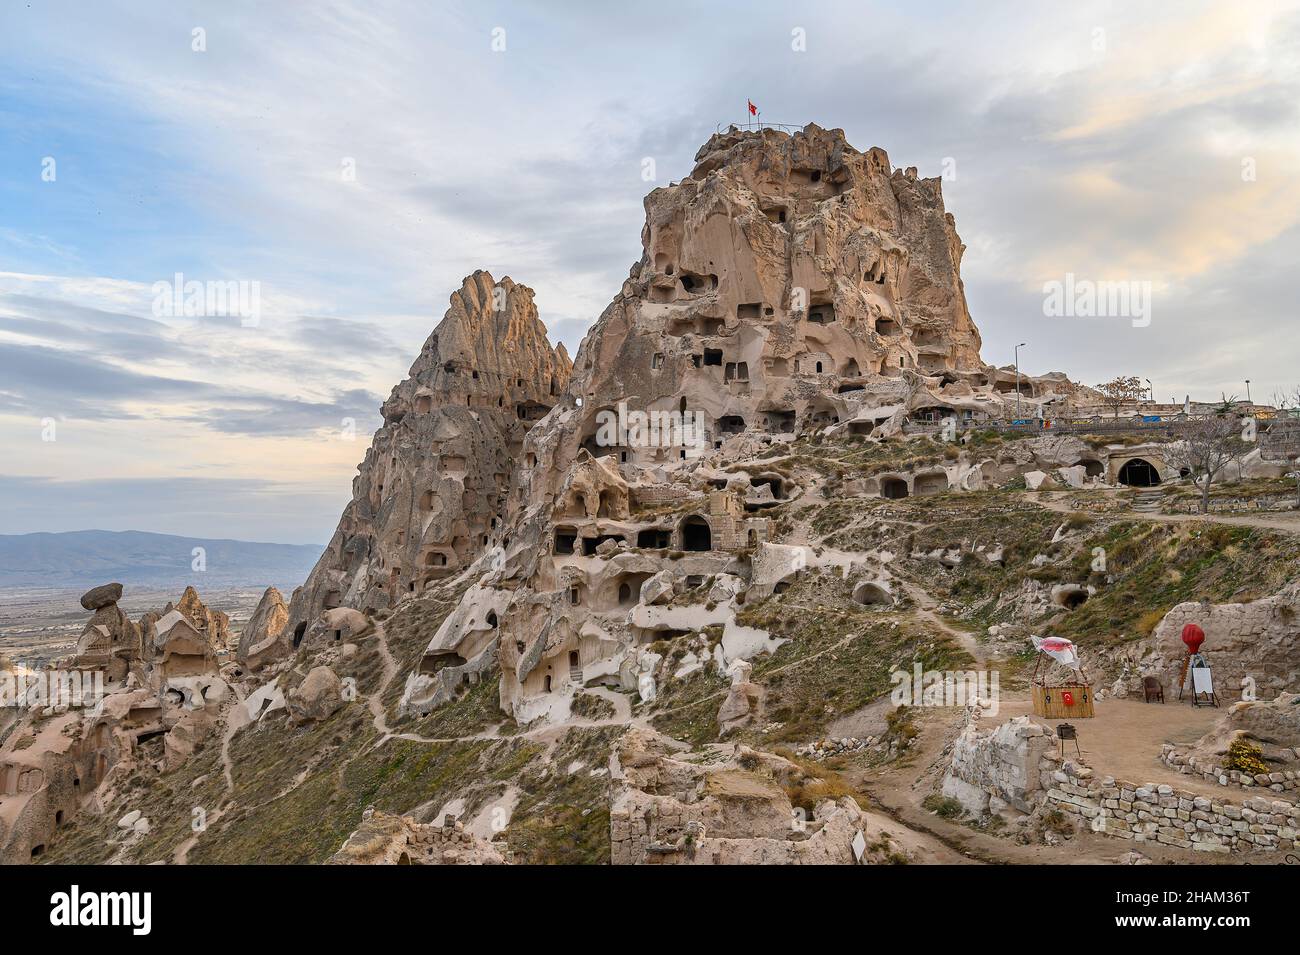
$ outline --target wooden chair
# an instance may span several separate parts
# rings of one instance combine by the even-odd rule
[[[1163,705],[1164,701],[1163,686],[1157,678],[1152,676],[1143,677],[1144,702],[1150,703],[1155,698]]]

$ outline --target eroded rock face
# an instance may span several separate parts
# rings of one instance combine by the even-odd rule
[[[120,680],[126,675],[132,662],[140,658],[141,650],[140,630],[117,605],[124,589],[120,583],[110,583],[93,588],[80,598],[81,607],[94,612],[79,637],[71,666],[81,669],[103,669],[108,680]]]
[[[811,125],[793,136],[773,130],[716,134],[700,151],[690,177],[647,196],[642,258],[584,341],[568,389],[524,441],[498,553],[479,586],[503,595],[494,602],[476,588],[473,600],[493,607],[501,634],[491,634],[473,614],[452,615],[429,645],[423,675],[409,680],[404,710],[424,713],[473,676],[494,647],[501,670],[501,704],[518,719],[563,718],[572,689],[594,680],[652,696],[665,662],[643,648],[660,636],[717,624],[725,631],[719,644],[700,647],[692,659],[721,669],[775,645],[766,633],[735,626],[734,614],[770,533],[765,511],[803,493],[785,475],[755,463],[755,457],[803,432],[827,428],[888,435],[930,409],[953,415],[1003,414],[1007,373],[981,364],[979,335],[967,312],[959,272],[962,247],[942,202],[939,182],[892,168],[883,150],[857,151],[836,131]],[[953,466],[906,482],[917,494],[983,487],[984,471]],[[758,704],[747,697],[726,714],[727,723],[752,718]],[[705,580],[732,580],[727,592],[685,597]],[[1072,388],[1064,377],[1041,382],[1042,397]],[[794,562],[771,579],[774,587],[804,565]],[[1035,402],[1035,385],[1025,386],[1023,400]]]
[[[42,854],[72,817],[81,810],[101,810],[106,786],[136,771],[164,773],[181,767],[208,739],[234,693],[217,672],[218,643],[227,637],[227,615],[207,608],[191,587],[176,605],[143,614],[140,625],[132,623],[118,605],[123,586],[115,583],[94,588],[82,597],[82,606],[94,610],[74,654],[55,663],[54,670],[103,671],[103,679],[60,691],[70,695],[19,713],[15,730],[7,724],[0,752],[0,863],[26,862]]]
[[[1300,763],[1300,695],[1282,691],[1275,699],[1267,701],[1239,701],[1229,706],[1224,715],[1209,732],[1196,742],[1188,756],[1201,762],[1222,767],[1230,745],[1240,737],[1260,747],[1263,758],[1271,770],[1294,770]]]
[[[237,650],[237,658],[240,663],[255,671],[269,664],[288,657],[293,653],[292,632],[288,625],[288,610],[279,591],[273,587],[268,587],[241,634]]]
[[[507,862],[498,848],[469,831],[459,822],[446,820],[444,825],[418,823],[409,816],[399,816],[368,808],[363,815],[361,826],[351,835],[328,862],[334,865],[498,865]]]
[[[927,400],[914,401],[924,386],[972,380],[982,387],[992,383],[979,358],[980,338],[966,308],[959,273],[962,246],[942,202],[939,182],[892,169],[882,149],[860,153],[845,142],[842,132],[811,126],[792,137],[774,130],[717,134],[700,150],[691,177],[647,196],[642,258],[580,348],[563,426],[550,460],[548,441],[537,440],[540,464],[562,478],[581,450],[599,451],[598,416],[625,403],[631,411],[703,413],[708,448],[736,433],[775,435],[845,423],[869,406],[872,428]],[[619,461],[644,466],[671,464],[683,456],[673,448],[628,448]],[[530,501],[558,489],[532,480]],[[958,398],[972,401],[970,384]]]
[[[123,591],[123,584],[114,582],[93,588],[81,596],[80,602],[83,608],[90,611],[94,611],[115,604],[121,599]]]
[[[970,721],[953,745],[951,761],[942,783],[942,795],[959,801],[967,812],[979,817],[994,808],[1010,806],[1024,813],[1032,812],[1040,796],[1039,764],[1042,757],[1053,749],[1056,741],[1028,717],[1017,717],[982,732],[975,720]]]
[[[229,636],[229,617],[224,612],[208,608],[203,602],[194,587],[187,586],[175,608],[187,618],[215,649],[223,649],[227,647]]]
[[[498,282],[481,270],[466,278],[441,322],[424,345],[406,380],[397,385],[382,407],[384,424],[375,434],[353,484],[353,496],[330,543],[304,586],[294,593],[289,610],[291,628],[311,623],[325,610],[346,605],[372,614],[422,590],[429,582],[460,572],[476,559],[500,529],[511,472],[516,468],[525,431],[553,405],[567,385],[571,364],[562,346],[552,349],[534,305],[532,290],[505,278]]]
[[[1248,688],[1261,699],[1267,699],[1295,687],[1300,676],[1300,660],[1297,656],[1297,621],[1300,617],[1300,585],[1292,583],[1277,594],[1248,603],[1208,604],[1189,602],[1176,605],[1164,617],[1153,632],[1154,651],[1147,662],[1149,671],[1159,675],[1167,693],[1176,695],[1188,649],[1181,639],[1182,628],[1191,622],[1200,626],[1207,636],[1200,650],[1212,667],[1214,687],[1221,700],[1235,701]]]
[[[634,728],[621,741],[617,759],[625,773],[611,795],[611,855],[613,864],[749,864],[814,865],[872,863],[892,856],[893,860],[930,861],[928,855],[895,843],[899,830],[888,819],[862,810],[852,798],[818,800],[811,813],[792,804],[786,787],[796,788],[806,779],[800,767],[781,757],[738,746],[735,758],[703,765],[677,758],[672,742]],[[860,833],[863,845],[872,847],[859,858],[852,845]]]

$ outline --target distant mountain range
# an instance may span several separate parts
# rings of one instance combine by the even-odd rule
[[[91,530],[71,532],[0,535],[0,589],[17,587],[86,588],[113,581],[136,585],[158,585],[177,590],[187,584],[210,587],[277,586],[287,597],[292,588],[302,583],[323,551],[323,546],[261,543],[234,540],[202,539],[134,531],[117,532]],[[205,569],[195,569],[195,548],[201,548]]]

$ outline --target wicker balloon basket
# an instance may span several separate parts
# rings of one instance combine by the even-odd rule
[[[1039,653],[1031,679],[1032,704],[1033,712],[1040,717],[1055,719],[1062,718],[1094,718],[1094,693],[1081,664],[1067,672],[1079,678],[1055,684],[1049,683],[1050,659],[1047,655]]]
[[[1094,716],[1092,687],[1088,684],[1080,683],[1051,686],[1035,683],[1032,687],[1032,699],[1033,711],[1036,715],[1046,718],[1090,718]]]

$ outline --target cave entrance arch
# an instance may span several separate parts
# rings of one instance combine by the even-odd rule
[[[711,539],[711,529],[708,523],[704,518],[697,515],[691,515],[684,519],[681,526],[682,549],[688,551],[708,551],[712,550]]]
[[[890,499],[897,499],[906,498],[909,493],[907,482],[901,478],[886,478],[881,481],[881,496]]]
[[[1118,473],[1118,483],[1133,487],[1151,487],[1159,485],[1161,481],[1158,470],[1147,460],[1140,458],[1133,458],[1126,462],[1120,469]]]

